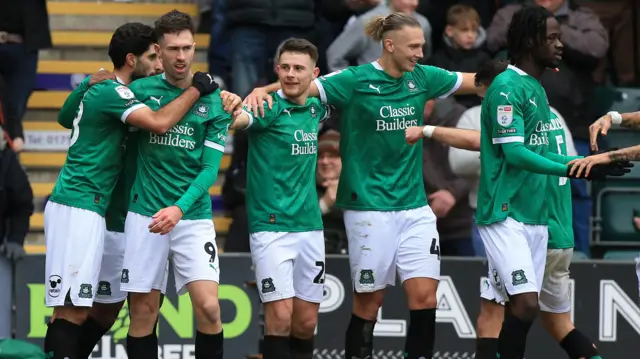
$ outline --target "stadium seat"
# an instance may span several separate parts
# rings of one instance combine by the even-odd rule
[[[583,252],[579,251],[574,251],[573,255],[572,260],[584,260],[589,259],[587,255]]]
[[[52,31],[52,41],[55,48],[74,47],[100,47],[107,48],[112,36],[112,32],[102,31],[62,31]],[[201,50],[205,50],[209,47],[210,38],[210,34],[195,34],[196,49]]]
[[[627,187],[607,186],[603,187],[594,199],[595,212],[593,244],[605,246],[620,246],[625,247],[634,246],[640,246],[640,232],[637,231],[633,223],[634,210],[640,210],[640,190],[634,182],[637,181],[626,181]]]
[[[59,168],[63,166],[66,159],[66,152],[24,152],[20,154],[20,161],[22,165],[28,168]],[[221,161],[219,170],[222,172],[227,170],[231,162],[231,155],[224,155]]]
[[[617,111],[621,113],[626,112],[634,112],[640,110],[640,88],[627,88],[619,87],[615,89],[618,94],[614,99],[611,109]]]
[[[193,16],[198,16],[198,10],[196,4],[172,3],[165,4],[156,2],[144,3],[101,2],[74,2],[72,6],[67,2],[51,1],[47,1],[47,9],[49,15],[69,15],[92,16],[129,16],[152,17],[158,17],[175,9]]]
[[[607,260],[630,261],[633,261],[638,257],[639,253],[638,251],[617,251],[613,250],[615,251],[607,251],[604,255],[604,259]]]

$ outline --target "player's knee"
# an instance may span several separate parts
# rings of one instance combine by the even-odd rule
[[[117,303],[111,303],[107,304],[99,303],[94,303],[94,304],[91,310],[90,316],[104,328],[110,328],[114,323],[118,317],[120,311],[124,302]]]
[[[437,299],[436,295],[438,283],[439,281],[427,278],[412,278],[405,281],[403,284],[407,297],[409,309],[413,310],[430,309],[437,307]]]
[[[68,321],[79,325],[83,323],[87,318],[91,309],[86,307],[64,306],[66,307],[55,307],[54,314],[56,319],[63,319]]]
[[[539,313],[538,297],[537,293],[524,293],[514,296],[510,301],[510,309],[513,315],[523,320],[529,321],[533,321]]]
[[[317,323],[317,314],[313,314],[309,314],[301,315],[296,315],[291,324],[291,334],[296,337],[305,339],[308,338],[313,337]]]
[[[477,327],[478,337],[486,337],[490,338],[497,337],[501,329],[504,314],[504,310],[502,306],[496,303],[482,299],[481,300],[480,313],[477,320]]]
[[[286,336],[290,335],[291,331],[292,319],[291,312],[284,307],[280,306],[281,307],[275,307],[270,310],[266,310],[265,313],[266,328],[267,334],[274,335]]]
[[[211,297],[202,301],[193,307],[196,315],[200,320],[212,325],[220,324],[221,320],[219,302],[216,297]]]
[[[132,293],[129,308],[132,325],[136,325],[147,327],[154,327],[159,311],[159,302],[156,296],[136,293]]]
[[[384,296],[382,291],[378,291],[371,293],[354,293],[353,308],[354,314],[355,314],[364,319],[375,320],[379,309],[382,305]]]

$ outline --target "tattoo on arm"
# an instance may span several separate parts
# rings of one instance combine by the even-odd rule
[[[640,161],[640,145],[630,147],[623,149],[614,151],[609,153],[609,158],[613,161]]]
[[[630,113],[626,113],[622,114],[622,119],[621,126],[635,130],[640,130],[640,112],[634,112]]]

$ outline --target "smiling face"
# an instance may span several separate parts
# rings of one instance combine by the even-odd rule
[[[420,27],[412,26],[404,26],[399,29],[389,32],[389,36],[382,41],[385,48],[391,55],[393,61],[398,70],[405,72],[412,72],[419,60],[423,58],[423,47],[425,43],[424,33]]]
[[[279,62],[277,66],[277,71],[278,77],[285,95],[290,98],[295,98],[307,92],[311,82],[318,76],[319,70],[316,66],[315,62],[309,54],[300,52],[286,51],[280,55]]]

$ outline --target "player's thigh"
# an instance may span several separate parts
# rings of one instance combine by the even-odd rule
[[[296,233],[284,232],[259,232],[250,234],[250,244],[252,260],[254,265],[257,285],[262,303],[269,303],[295,297],[294,278],[294,261],[299,252],[300,244],[297,242],[299,238]]]
[[[538,286],[538,292],[540,292],[545,275],[547,256],[549,231],[548,230],[548,226],[544,225],[524,225],[526,235],[530,250],[536,276],[536,283]]]
[[[307,302],[316,303],[322,302],[323,298],[325,271],[325,244],[324,235],[322,230],[296,233],[291,233],[297,240],[298,252],[296,257],[293,262],[293,284],[296,297]]]
[[[46,264],[45,273],[47,280],[47,286],[46,305],[50,307],[55,306],[73,305],[83,307],[91,307],[96,293],[103,251],[105,230],[105,221],[103,217],[94,212],[64,205],[49,201],[46,206],[45,211]],[[64,301],[68,298],[71,303]]]
[[[104,247],[98,283],[97,293],[95,298],[95,302],[100,303],[107,304],[120,302],[126,299],[127,294],[120,289],[120,284],[123,265],[125,246],[125,237],[124,233],[107,231],[105,234]]]
[[[170,238],[170,253],[174,270],[177,293],[181,295],[187,292],[186,284],[196,281],[207,281],[219,283],[220,275],[220,270],[218,250],[216,242],[216,236],[213,221],[209,219],[203,219],[199,220],[181,220],[169,234]]]
[[[538,288],[536,273],[530,250],[526,231],[524,225],[508,217],[506,220],[485,226],[479,226],[479,231],[486,249],[487,258],[493,270],[495,270],[504,289],[510,295],[514,295],[533,292],[538,293]]]
[[[541,311],[553,313],[565,313],[571,311],[570,284],[570,272],[569,268],[573,254],[573,248],[565,249],[549,249],[547,252],[547,258],[546,265],[542,287],[539,298],[539,305]]]
[[[163,236],[159,234],[149,232],[148,226],[153,220],[152,218],[135,213],[129,211],[125,223],[125,249],[120,282],[120,289],[125,292],[140,293],[148,293],[154,290],[162,290],[166,275],[165,271],[170,247],[170,239],[168,235]]]
[[[420,208],[397,212],[397,223],[401,225],[400,230],[400,241],[397,254],[397,264],[399,277],[402,282],[412,278],[427,278],[439,280],[440,276],[439,236],[436,225],[436,217],[429,206],[425,206]]]
[[[354,290],[359,293],[369,293],[378,291],[395,284],[396,265],[396,256],[400,237],[397,229],[395,212],[365,211],[359,211],[345,210],[344,215],[345,230],[347,234],[351,274]]]

